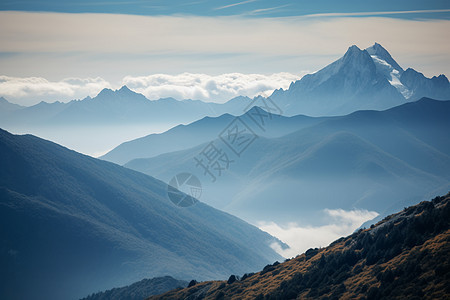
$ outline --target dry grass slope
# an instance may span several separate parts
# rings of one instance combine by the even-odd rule
[[[339,239],[323,249],[310,249],[305,253],[279,264],[268,265],[261,272],[247,276],[230,284],[225,281],[202,282],[192,287],[168,292],[162,295],[150,297],[150,299],[322,299],[450,299],[450,193],[443,197],[437,197],[431,201],[423,202],[390,216],[368,229],[361,230],[347,237]]]

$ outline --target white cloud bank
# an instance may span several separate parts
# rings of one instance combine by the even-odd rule
[[[282,88],[287,89],[292,81],[298,80],[300,76],[288,73],[278,73],[269,75],[232,73],[224,74],[215,76],[203,74],[184,73],[177,75],[157,74],[139,77],[134,77],[128,76],[123,79],[123,84],[127,85],[130,89],[143,94],[148,98],[152,100],[167,97],[172,97],[178,99],[195,99],[222,103],[236,96],[247,96],[252,98],[258,95],[269,96],[275,89]]]
[[[41,77],[30,77],[24,78],[5,76],[0,76],[0,96],[2,96],[14,103],[25,105],[31,105],[44,100],[48,102],[59,101],[66,101],[80,98],[84,98],[87,96],[94,96],[102,89],[111,87],[110,83],[101,78],[67,78],[57,82],[53,82]]]
[[[289,245],[288,249],[282,249],[280,245],[275,243],[270,246],[280,254],[285,257],[293,257],[304,252],[310,248],[321,247],[325,247],[335,240],[341,237],[346,236],[352,233],[365,222],[377,217],[379,214],[373,211],[361,210],[355,210],[347,211],[340,209],[333,210],[325,209],[324,213],[329,219],[329,223],[325,225],[314,227],[312,226],[302,227],[295,223],[290,223],[285,226],[281,226],[273,222],[261,222],[257,225],[261,230],[265,231]]]
[[[0,95],[13,102],[24,105],[30,105],[42,101],[52,102],[57,100],[64,102],[75,99],[81,99],[87,96],[95,96],[104,88],[118,88],[122,85],[126,85],[136,92],[141,93],[151,100],[168,97],[172,97],[179,100],[186,99],[192,99],[222,103],[238,95],[253,97],[259,95],[268,96],[277,88],[287,88],[292,81],[298,80],[300,76],[288,73],[278,73],[269,75],[232,73],[214,76],[203,74],[182,73],[177,75],[157,74],[146,76],[136,77],[128,76],[123,79],[120,84],[113,84],[101,78],[69,78],[58,81],[52,81],[39,77],[32,77],[24,78],[5,76],[0,76]]]

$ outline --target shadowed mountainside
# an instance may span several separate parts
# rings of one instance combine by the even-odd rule
[[[0,129],[0,261],[3,270],[0,274],[0,299],[73,299],[115,286],[122,286],[142,278],[169,275],[179,278],[222,278],[233,270],[256,269],[279,256],[268,246],[276,239],[235,217],[214,209],[202,203],[186,208],[176,207],[167,197],[167,184],[148,176],[111,163],[85,156],[48,141],[29,135],[17,136]]]

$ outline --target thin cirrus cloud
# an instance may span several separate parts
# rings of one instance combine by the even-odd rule
[[[243,1],[227,5],[214,8],[216,9],[214,10],[219,10],[228,8],[237,6],[246,4],[257,1],[258,0],[245,0],[247,1]]]
[[[358,12],[336,13],[325,13],[309,14],[302,17],[310,17],[308,18],[315,17],[348,17],[355,16],[353,17],[368,16],[377,16],[392,15],[415,14],[421,15],[426,14],[442,13],[446,13],[450,12],[450,9],[431,9],[427,10],[410,10],[388,11],[384,11],[362,12]]]
[[[287,7],[291,6],[290,4],[286,4],[284,5],[283,5],[272,7],[256,9],[251,11],[247,13],[241,14],[244,15],[259,15],[268,14],[278,10],[284,9]]]
[[[259,222],[258,227],[283,241],[290,247],[284,250],[279,244],[274,243],[270,246],[280,254],[285,257],[293,257],[304,252],[311,247],[324,247],[340,237],[346,236],[352,233],[364,223],[375,218],[379,215],[377,212],[364,210],[352,210],[348,211],[340,209],[326,209],[322,212],[328,219],[330,223],[320,226],[300,226],[296,223],[292,223],[282,226],[273,222]]]

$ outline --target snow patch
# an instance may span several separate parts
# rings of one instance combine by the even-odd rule
[[[394,68],[388,63],[384,60],[375,55],[371,55],[372,58],[377,67],[387,78],[390,84],[396,88],[405,98],[405,99],[409,99],[412,96],[413,92],[411,91],[405,86],[401,83],[400,78],[401,74],[400,71]]]

